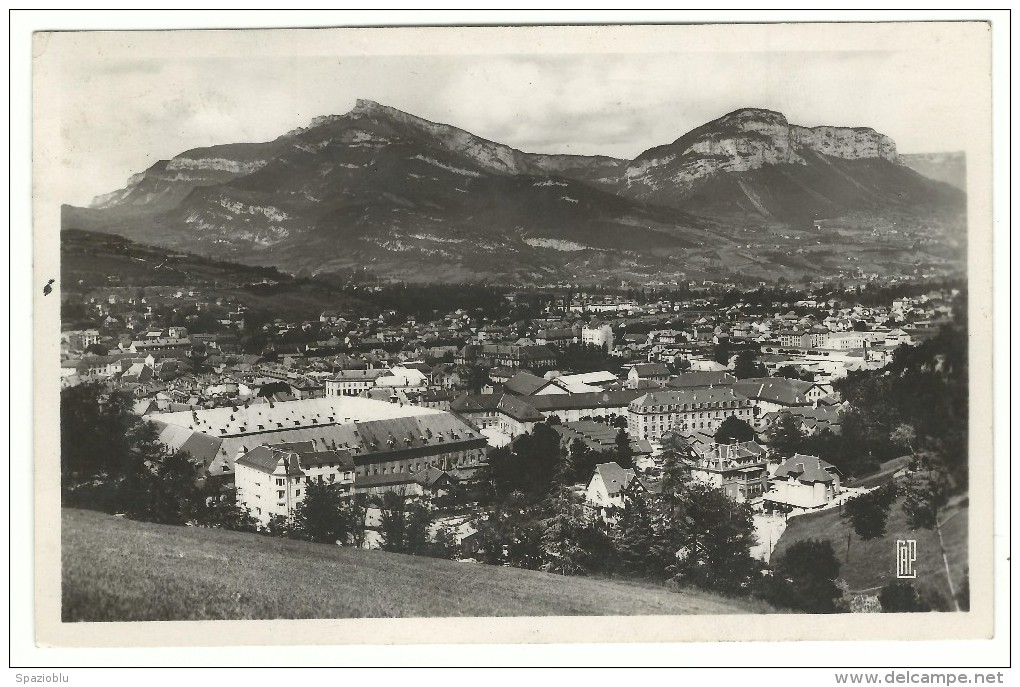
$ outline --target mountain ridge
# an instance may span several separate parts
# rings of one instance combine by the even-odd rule
[[[862,211],[881,217],[959,213],[964,195],[902,165],[892,139],[867,127],[802,127],[790,124],[781,112],[743,107],[626,161],[614,157],[531,153],[361,98],[347,114],[321,116],[268,142],[225,144],[189,150],[131,177],[126,187],[97,197],[91,208],[64,207],[63,226],[112,233],[246,263],[317,272],[366,266],[388,275],[463,278],[535,281],[566,278],[595,270],[618,276],[683,272],[688,263],[709,267],[715,256],[746,241],[747,228],[774,224],[797,227]]]

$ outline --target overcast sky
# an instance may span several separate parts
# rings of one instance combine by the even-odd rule
[[[791,123],[813,126],[823,124],[871,127],[894,138],[901,153],[965,149],[970,116],[957,102],[966,75],[953,69],[952,54],[898,50],[709,52],[673,51],[635,54],[437,55],[245,57],[192,57],[184,50],[171,57],[88,57],[65,62],[60,79],[60,123],[64,203],[87,204],[97,195],[122,187],[130,175],[188,149],[217,143],[270,140],[321,115],[347,113],[358,98],[366,98],[530,152],[596,154],[632,158],[649,147],[672,141],[692,128],[740,107],[762,107],[783,112]]]

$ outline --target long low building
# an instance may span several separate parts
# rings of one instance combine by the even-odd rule
[[[592,421],[579,421],[558,425],[553,425],[553,429],[561,436],[561,447],[568,449],[575,440],[579,440],[594,452],[603,452],[617,448],[617,439],[620,429],[609,424]],[[652,447],[647,440],[635,438],[629,438],[629,443],[633,459],[636,463],[651,455]]]
[[[495,427],[508,436],[513,437],[531,430],[535,422],[540,422],[555,415],[563,422],[576,422],[582,419],[624,417],[628,412],[628,405],[637,397],[646,393],[642,390],[627,389],[614,391],[603,391],[573,394],[554,394],[519,397],[508,394],[486,394],[464,395],[451,402],[451,410],[460,415],[480,429]]]
[[[207,476],[233,479],[236,460],[258,446],[302,443],[309,452],[347,451],[354,462],[355,487],[359,477],[390,475],[426,470],[432,467],[454,471],[461,469],[472,472],[486,460],[487,439],[455,414],[419,406],[394,404],[357,397],[336,396],[274,403],[254,403],[239,406],[153,414],[144,417],[158,428],[160,442],[171,448],[184,450],[204,466]]]

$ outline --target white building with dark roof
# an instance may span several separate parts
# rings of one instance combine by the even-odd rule
[[[756,416],[796,407],[812,406],[831,392],[818,383],[780,377],[765,377],[763,378],[750,378],[737,381],[733,386],[738,393],[748,398],[756,409]]]
[[[628,384],[631,388],[637,388],[639,382],[646,381],[651,381],[660,385],[665,383],[670,377],[670,372],[667,366],[661,363],[642,363],[632,366],[627,376]]]
[[[314,481],[329,486],[345,495],[352,494],[355,477],[355,464],[348,451],[315,451],[313,441],[259,445],[235,461],[235,482],[237,503],[262,524],[267,525],[273,516],[290,517],[307,494],[307,484]]]
[[[625,469],[615,462],[597,464],[594,473],[588,483],[585,494],[588,505],[604,514],[608,510],[615,508],[620,509],[625,508],[625,495],[632,482],[637,479],[634,469]]]
[[[808,510],[823,507],[832,501],[841,491],[841,474],[838,468],[815,456],[796,454],[781,465],[773,475],[769,490],[764,495],[763,499],[766,510],[777,510],[788,512],[798,508]]]

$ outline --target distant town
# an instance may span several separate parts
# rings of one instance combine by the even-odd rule
[[[528,289],[463,284],[464,307],[454,299],[427,314],[387,309],[325,309],[312,319],[254,310],[214,286],[123,286],[113,280],[81,288],[81,299],[65,312],[61,351],[65,505],[105,508],[149,521],[217,527],[352,546],[576,574],[637,574],[747,597],[780,548],[787,525],[805,514],[850,511],[850,503],[896,499],[890,489],[920,470],[922,423],[904,421],[906,410],[888,415],[892,428],[863,427],[862,389],[913,350],[932,345],[957,318],[963,295],[959,284],[759,286],[756,290],[714,283],[612,289],[567,285]],[[187,487],[160,497],[162,486],[148,484],[144,504],[123,495],[132,469],[107,463],[109,448],[82,447],[69,433],[113,412],[132,429],[119,431],[124,461],[141,454],[147,479],[166,480],[172,457],[184,460]],[[711,493],[687,508],[738,508],[745,527],[704,525],[704,537],[721,536],[713,546],[698,538],[699,528],[662,526],[670,551],[665,561],[635,560],[624,532],[659,529],[655,522],[699,488]],[[876,590],[865,594],[834,587],[826,600],[791,601],[776,589],[760,594],[771,603],[815,612],[879,607]],[[347,285],[348,292],[379,295],[394,285]],[[945,611],[960,602],[934,591]]]

